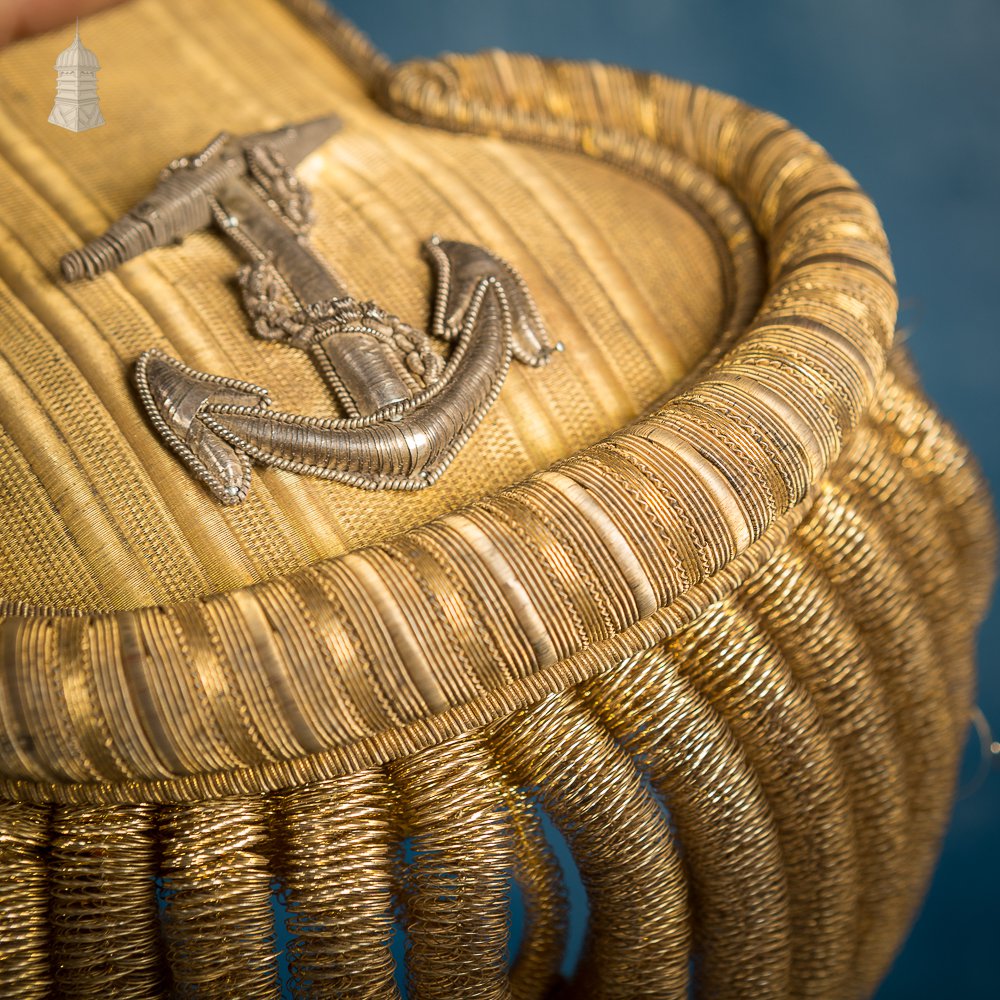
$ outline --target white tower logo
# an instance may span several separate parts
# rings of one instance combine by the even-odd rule
[[[55,65],[57,76],[57,94],[48,122],[75,132],[80,132],[105,124],[98,102],[96,74],[101,67],[95,54],[83,45],[80,38],[78,18],[75,38],[71,45],[58,55]]]

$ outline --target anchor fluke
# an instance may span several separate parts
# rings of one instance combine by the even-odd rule
[[[552,344],[533,300],[520,274],[503,259],[480,248],[434,235],[424,245],[425,253],[434,265],[437,275],[439,296],[432,331],[440,339],[452,341],[459,337],[480,283],[486,278],[492,278],[503,290],[511,320],[512,353],[515,360],[531,367],[542,367],[549,361],[553,351],[562,351],[562,343]]]
[[[205,423],[204,416],[215,406],[238,407],[256,413],[265,411],[270,402],[267,390],[248,382],[199,372],[155,348],[142,353],[136,364],[135,377],[139,396],[155,429],[195,476],[206,485],[219,500],[230,505],[242,502],[248,494],[251,476],[251,462],[246,452],[226,441]]]

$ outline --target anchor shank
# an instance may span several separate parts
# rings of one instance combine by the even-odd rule
[[[303,307],[333,299],[348,297],[348,292],[299,237],[253,190],[243,179],[237,179],[228,184],[216,195],[216,199],[231,223],[223,226],[223,230],[244,253],[248,253],[247,241],[257,250],[256,260],[270,259]]]
[[[243,180],[239,179],[226,186],[216,197],[225,215],[223,230],[245,254],[255,250],[258,260],[270,260],[302,307],[348,297],[347,291],[297,235]],[[314,357],[323,376],[334,391],[360,416],[370,416],[385,406],[411,398],[411,394],[383,347],[362,333],[355,331],[342,331],[317,339]]]
[[[331,382],[339,382],[339,386],[348,396],[358,416],[370,416],[389,405],[407,400],[413,395],[389,360],[382,345],[370,338],[352,331],[331,333],[317,343],[315,349],[323,354],[318,359],[320,368]]]

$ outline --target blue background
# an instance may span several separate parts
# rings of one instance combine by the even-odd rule
[[[395,59],[493,47],[560,57],[613,62],[701,82],[781,114],[815,138],[852,171],[880,208],[890,238],[903,303],[900,319],[930,395],[971,444],[996,492],[1000,483],[1000,321],[997,317],[1000,253],[1000,3],[995,0],[778,0],[757,4],[727,0],[670,3],[663,0],[493,0],[492,4],[462,0],[344,0],[334,5]],[[995,767],[979,790],[958,804],[930,895],[909,940],[878,995],[879,999],[1000,996],[1000,771]],[[1000,729],[1000,621],[994,609],[980,643],[981,707]]]

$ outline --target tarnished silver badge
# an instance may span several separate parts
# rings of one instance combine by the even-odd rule
[[[336,480],[369,489],[415,490],[434,483],[469,437],[499,393],[513,359],[531,366],[545,365],[554,349],[524,282],[509,264],[479,246],[432,237],[424,245],[437,281],[429,333],[417,330],[372,303],[353,299],[307,245],[306,236],[312,221],[311,198],[291,168],[339,129],[339,118],[329,117],[243,138],[220,134],[201,153],[171,162],[151,194],[97,239],[61,259],[65,278],[95,277],[152,248],[172,243],[214,222],[251,262],[238,272],[244,303],[255,334],[310,353],[344,415],[327,418],[271,410],[268,390],[238,379],[201,373],[154,348],[138,358],[135,371],[139,395],[156,430],[190,469],[224,504],[240,503],[248,494],[252,462]],[[453,345],[446,360],[432,348],[432,338]]]

